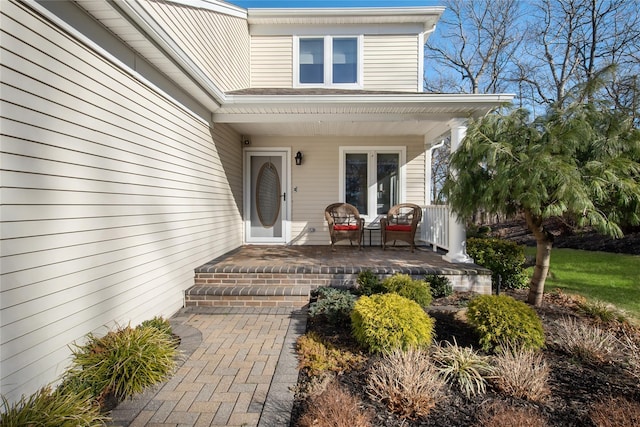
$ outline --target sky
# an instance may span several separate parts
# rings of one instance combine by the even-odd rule
[[[280,8],[293,7],[297,8],[340,7],[395,7],[418,6],[436,6],[443,3],[436,0],[225,0],[228,2],[244,8]]]

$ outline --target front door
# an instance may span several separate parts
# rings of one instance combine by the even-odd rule
[[[288,219],[288,179],[289,151],[280,149],[276,150],[264,150],[246,150],[245,155],[245,239],[247,243],[277,244],[286,242]]]

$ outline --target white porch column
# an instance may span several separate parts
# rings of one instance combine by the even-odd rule
[[[450,210],[449,217],[449,252],[442,258],[446,261],[456,263],[473,263],[473,259],[466,254],[466,228],[464,222],[460,221],[455,213]],[[455,152],[466,135],[467,126],[465,120],[457,119],[450,122],[451,134],[451,153]]]

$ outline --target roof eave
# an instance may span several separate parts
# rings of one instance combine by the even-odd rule
[[[371,106],[382,107],[380,106],[399,107],[403,106],[412,107],[465,107],[471,113],[486,112],[501,105],[511,103],[516,94],[423,94],[357,95],[264,95],[227,95],[223,106],[238,106],[268,108],[272,107],[276,109],[283,106],[303,105],[307,108],[314,105],[318,107],[335,106],[358,106],[362,107]]]

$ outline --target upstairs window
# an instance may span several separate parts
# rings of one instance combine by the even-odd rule
[[[296,87],[310,86],[315,87],[337,87],[360,88],[362,67],[361,60],[361,48],[362,38],[358,36],[327,36],[323,37],[303,37],[295,38],[296,44],[295,79]]]

